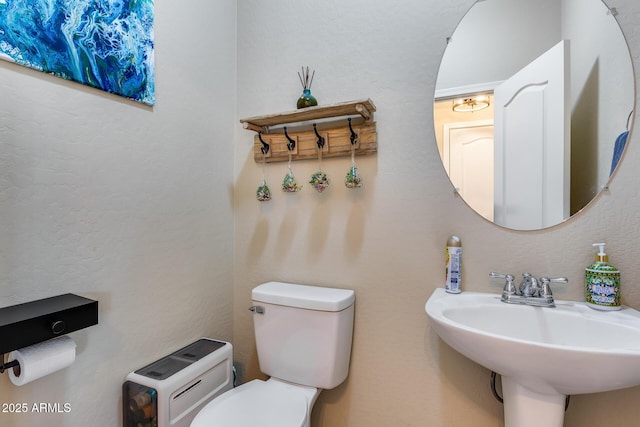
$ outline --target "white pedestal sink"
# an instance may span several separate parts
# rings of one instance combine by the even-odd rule
[[[563,425],[565,399],[566,395],[602,392],[640,385],[640,312],[625,306],[619,311],[602,312],[589,308],[585,303],[555,300],[556,308],[546,308],[507,304],[500,301],[500,295],[474,292],[449,294],[440,288],[435,290],[425,305],[426,312],[432,321],[431,325],[438,335],[453,348],[470,359],[501,375],[504,399],[505,427],[559,427]]]

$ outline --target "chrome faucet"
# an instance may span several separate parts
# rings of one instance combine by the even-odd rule
[[[523,273],[523,278],[522,282],[519,287],[520,293],[523,296],[528,297],[535,296],[538,292],[539,289],[538,280],[528,272]]]
[[[538,280],[534,276],[527,272],[523,273],[523,278],[517,290],[513,282],[515,279],[513,275],[490,272],[489,278],[502,278],[506,280],[502,294],[501,301],[507,303],[528,305],[540,307],[555,307],[555,304],[550,286],[550,282],[568,284],[568,279],[564,277],[554,278],[543,277]]]

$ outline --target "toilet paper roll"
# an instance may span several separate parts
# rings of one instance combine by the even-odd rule
[[[19,362],[20,366],[9,370],[9,375],[11,382],[15,385],[20,386],[47,375],[67,367],[72,364],[75,359],[76,344],[70,337],[63,336],[13,351],[9,354],[8,361],[15,360]]]

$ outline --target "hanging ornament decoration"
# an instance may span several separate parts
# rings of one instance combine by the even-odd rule
[[[362,187],[362,179],[359,175],[357,168],[353,163],[346,175],[345,182],[345,186],[350,189],[358,188]]]
[[[330,184],[326,173],[320,170],[313,174],[309,182],[318,192],[322,193]]]
[[[354,131],[351,124],[351,118],[348,118],[349,127],[351,132],[350,140],[351,144],[351,165],[346,175],[345,180],[345,186],[350,189],[358,188],[362,186],[362,179],[355,164],[355,148],[357,140],[357,135]]]
[[[322,193],[330,184],[326,173],[322,171],[322,156],[323,148],[325,144],[325,138],[321,136],[318,132],[316,124],[313,125],[314,131],[317,137],[318,157],[318,171],[313,174],[309,182],[319,193]]]
[[[257,200],[262,202],[271,200],[271,193],[270,189],[266,183],[266,182],[263,178],[262,182],[258,188],[256,192],[256,196]]]
[[[282,186],[282,190],[286,192],[297,192],[301,190],[302,186],[298,185],[291,169],[290,161],[289,159],[289,164],[288,171],[283,180]]]
[[[287,145],[288,153],[288,170],[283,180],[281,189],[285,192],[289,192],[292,193],[300,191],[303,187],[298,185],[293,174],[291,166],[292,158],[292,152],[295,148],[295,140],[289,137],[287,133],[287,129],[288,128],[284,127],[284,133],[288,141]]]

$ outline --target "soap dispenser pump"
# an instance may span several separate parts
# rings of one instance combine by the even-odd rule
[[[585,289],[586,301],[591,308],[602,310],[621,310],[620,295],[620,270],[608,263],[608,257],[604,250],[606,243],[594,243],[592,246],[600,248],[595,259],[596,260],[585,269]]]

